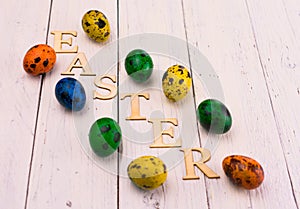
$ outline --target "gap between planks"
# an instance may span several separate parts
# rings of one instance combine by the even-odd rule
[[[119,83],[120,65],[119,60],[120,56],[119,51],[119,40],[120,34],[119,30],[120,26],[120,14],[119,16],[120,12],[119,0],[117,0],[117,41],[116,39],[117,43],[117,107],[119,107],[120,103],[120,93]],[[120,184],[120,147],[118,147],[117,164],[117,209],[121,208],[120,207],[120,188],[119,190]],[[117,108],[117,121],[119,125],[120,117],[119,112],[119,108]],[[122,142],[121,145],[122,147]]]
[[[251,17],[250,11],[248,3],[248,0],[245,0],[245,2],[249,19],[253,36],[255,43],[256,47],[255,47],[259,61],[263,75],[268,95],[273,117],[276,125],[276,131],[278,136],[280,140],[279,139],[280,142],[282,153],[284,153],[283,143],[282,140],[283,140],[281,135],[279,132],[279,128],[278,121],[274,108],[273,102],[271,98],[270,89],[266,77],[266,73],[264,68],[260,51],[258,44],[254,26],[253,21]],[[285,166],[287,170],[289,180],[292,190],[293,197],[297,208],[299,209],[295,193],[295,190],[292,181],[289,169],[289,166],[287,162],[286,156],[287,155],[283,154],[284,158]],[[251,197],[249,193],[250,202],[251,204]],[[287,12],[286,8],[285,7],[285,12]]]
[[[36,136],[38,124],[39,115],[41,102],[42,93],[43,87],[44,79],[46,76],[46,74],[42,74],[40,81],[39,93],[38,98],[38,102],[36,116],[35,124],[34,129],[33,141],[32,145],[29,168],[28,176],[27,181],[26,195],[25,198],[24,209],[27,209],[28,199],[29,193],[29,189],[31,176],[33,157],[35,148]],[[50,0],[49,10],[48,21],[47,25],[46,38],[45,43],[48,44],[48,38],[49,34],[51,17],[52,11],[53,0]]]
[[[181,5],[183,16],[183,20],[184,28],[186,43],[188,59],[191,76],[193,78],[193,75],[192,65],[191,61],[189,43],[188,34],[186,24],[186,17],[184,4],[183,0],[181,0]],[[206,196],[207,209],[211,209],[209,198],[209,196],[207,186],[207,178],[204,178],[204,184]],[[194,84],[194,79],[193,79],[192,80],[192,92],[194,104],[195,113],[197,110],[197,106],[195,89]],[[197,130],[199,140],[199,144],[201,148],[202,146],[202,144],[200,130],[199,123],[197,123]]]

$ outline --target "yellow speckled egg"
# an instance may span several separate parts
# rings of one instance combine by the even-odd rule
[[[91,39],[95,40],[97,42],[102,42],[106,41],[109,37],[110,33],[110,26],[108,21],[106,17],[102,12],[95,10],[91,10],[84,14],[84,15],[82,19],[82,25],[83,29]]]
[[[187,94],[191,86],[192,80],[189,71],[184,67],[180,65],[174,65],[170,67],[169,67],[165,73],[164,74],[162,80],[162,85],[163,91],[166,97],[170,100],[174,102],[178,101],[185,97]]]
[[[167,177],[167,171],[166,166],[162,160],[156,157],[152,156],[143,156],[134,160],[129,164],[127,169],[128,175],[131,181],[138,187],[144,190],[151,190],[156,188],[160,186],[166,181]]]

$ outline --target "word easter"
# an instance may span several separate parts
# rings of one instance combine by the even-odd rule
[[[63,49],[62,47],[63,43],[72,47],[72,37],[63,40],[63,35],[66,35],[77,37],[77,31],[53,31],[50,33],[54,35],[54,49],[56,53],[76,53],[75,57],[66,71],[61,73],[61,75],[65,75],[72,76],[76,75],[71,71],[75,68],[81,68],[82,72],[79,76],[96,76],[90,68],[86,57],[83,52],[78,52],[78,46],[68,49]],[[186,176],[183,177],[183,180],[188,180],[199,179],[195,172],[195,166],[209,178],[219,178],[221,177],[217,174],[205,164],[211,157],[210,151],[203,148],[190,148],[181,150],[184,154],[186,172]],[[178,123],[176,118],[151,118],[147,121],[152,124],[155,138],[154,143],[150,145],[150,148],[165,148],[180,147],[182,146],[181,139],[177,139],[175,143],[169,144],[164,143],[163,138],[164,135],[168,135],[169,137],[174,138],[174,131],[172,127],[167,130],[162,130],[162,123],[169,123],[177,127]],[[113,99],[117,94],[117,86],[103,82],[103,79],[107,78],[115,84],[116,82],[116,75],[100,75],[95,78],[94,84],[100,88],[109,91],[108,95],[103,95],[94,90],[93,99],[106,100]],[[146,117],[141,116],[140,111],[140,97],[149,100],[151,95],[148,93],[129,93],[121,95],[120,99],[130,98],[131,106],[131,115],[126,118],[126,120],[147,120]],[[200,161],[195,162],[193,156],[193,152],[197,152],[201,154],[202,157]]]

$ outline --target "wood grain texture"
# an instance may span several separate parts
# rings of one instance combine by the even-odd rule
[[[80,68],[76,73],[76,78],[84,85],[87,96],[87,103],[84,109],[80,113],[76,114],[66,110],[59,104],[55,97],[54,91],[57,81],[64,77],[60,73],[66,70],[71,63],[76,54],[58,54],[57,64],[54,71],[46,76],[43,87],[41,105],[38,124],[38,129],[29,188],[28,204],[27,208],[88,208],[117,208],[117,178],[115,173],[110,172],[110,168],[115,172],[117,167],[117,155],[105,159],[104,161],[93,155],[89,148],[88,137],[88,131],[93,122],[100,117],[109,116],[113,117],[114,112],[104,106],[109,106],[109,104],[114,100],[101,102],[92,100],[92,92],[97,89],[94,84],[95,77],[79,77]],[[98,1],[90,1],[86,2],[80,1],[75,2],[71,1],[54,1],[52,10],[50,31],[59,30],[73,30],[78,32],[77,38],[72,37],[74,46],[78,45],[80,52],[84,52],[88,60],[91,60],[91,67],[94,72],[98,74],[102,69],[95,69],[100,64],[94,60],[98,58],[99,51],[106,45],[97,43],[88,38],[81,27],[81,21],[83,14],[91,9],[97,9],[101,11],[106,15],[110,22],[111,29],[113,32],[108,43],[116,40],[117,16],[117,8],[116,1],[102,1],[100,6]],[[49,34],[49,43],[53,45],[53,36]],[[112,54],[117,55],[116,46]],[[116,69],[115,67],[112,74],[116,74]],[[71,37],[66,35],[64,39]],[[111,165],[107,171],[107,165]]]
[[[208,209],[231,208],[241,209],[282,208],[299,209],[300,201],[299,159],[300,155],[299,124],[300,85],[298,81],[300,57],[300,4],[298,0],[248,1],[222,1],[170,0],[166,1],[152,0],[145,1],[133,0],[122,1],[96,0],[89,1],[57,0],[40,2],[36,0],[20,1],[3,1],[0,11],[1,40],[1,69],[0,90],[1,94],[0,147],[0,208],[18,209],[87,208],[179,208],[201,208]],[[92,70],[99,76],[104,74],[119,75],[119,95],[110,101],[92,100],[94,90],[104,94],[109,92],[98,88],[93,84],[95,77],[79,77],[80,70],[74,70],[75,76],[84,85],[87,95],[87,104],[82,112],[74,114],[60,106],[54,95],[55,84],[63,77],[61,73],[69,67],[76,54],[57,54],[57,62],[52,72],[43,78],[27,75],[22,68],[22,60],[27,50],[33,45],[46,42],[53,47],[54,36],[49,33],[54,30],[77,31],[77,38],[73,37],[73,46],[65,49],[78,45],[79,51],[85,53]],[[119,100],[122,93],[150,93],[150,100],[140,99],[141,115],[147,118],[170,117],[178,119],[178,127],[164,123],[163,130],[173,126],[175,135],[174,139],[164,135],[164,140],[171,143],[181,136],[184,148],[205,147],[212,151],[212,156],[207,165],[220,175],[221,179],[209,179],[196,169],[199,180],[182,181],[185,171],[182,152],[177,148],[165,149],[149,149],[154,140],[152,124],[145,121],[128,121],[124,119],[130,115],[130,99]],[[265,172],[265,180],[257,190],[246,191],[231,184],[221,168],[222,159],[231,154],[242,154],[253,158],[262,164]],[[160,157],[167,165],[169,170],[167,182],[156,190],[146,192],[136,188],[128,178],[126,169],[130,161],[142,155],[152,155]],[[89,128],[96,119],[107,116],[119,121],[123,132],[123,142],[119,151],[105,159],[95,156],[89,146],[88,139]],[[233,127],[227,134],[217,136],[206,132],[197,122],[195,113],[197,105],[205,99],[213,97],[223,101],[233,115]],[[182,102],[170,103],[163,94],[161,87],[161,79],[164,72],[169,66],[179,63],[192,70],[193,88]],[[143,84],[136,84],[125,72],[124,60],[129,51],[136,48],[142,48],[149,52],[154,62],[154,71],[150,80]],[[98,9],[106,15],[111,25],[111,38],[104,44],[98,44],[89,39],[81,27],[81,18],[89,9]],[[194,153],[195,161],[201,158],[200,154]],[[104,82],[112,84],[107,78]],[[64,39],[72,37],[65,35]]]
[[[162,91],[161,82],[162,77],[167,68],[179,62],[188,67],[188,55],[185,40],[185,34],[181,1],[172,1],[172,3],[157,0],[145,1],[130,0],[128,1],[120,1],[120,73],[120,94],[125,93],[145,92],[150,93],[150,100],[141,99],[141,114],[148,119],[157,117],[168,118],[177,118],[179,122],[178,128],[174,127],[175,139],[181,136],[184,148],[199,147],[199,140],[197,131],[194,102],[191,91],[184,101],[176,103],[172,103],[167,100]],[[119,188],[120,196],[120,208],[207,208],[205,187],[203,174],[199,171],[200,180],[190,181],[183,181],[182,178],[185,174],[185,169],[183,159],[183,154],[178,148],[164,149],[148,148],[154,141],[152,125],[146,121],[125,121],[125,119],[130,113],[129,99],[120,101],[119,107],[120,117],[120,124],[124,131],[123,153],[120,157],[120,184]],[[127,177],[126,170],[130,161],[143,155],[152,155],[160,157],[166,164],[169,170],[168,174],[168,178],[165,184],[155,190],[146,192],[136,188]],[[124,60],[127,54],[132,50],[137,48],[141,48],[147,51],[152,57],[154,64],[154,70],[150,80],[142,84],[137,84],[127,76],[124,65]],[[176,54],[174,45],[179,43],[169,43],[164,54],[160,51],[153,51],[153,45],[165,44],[159,42],[160,38],[147,41],[145,33],[168,34],[179,38],[184,44],[180,50],[182,55],[181,60],[172,58],[172,55]],[[123,43],[122,39],[136,34],[141,34],[134,42],[130,42]],[[184,113],[191,116],[187,123],[183,124]],[[170,124],[166,124],[162,127],[166,129],[170,127]],[[174,142],[174,140],[169,141],[167,136],[164,136],[165,141]]]
[[[224,98],[216,98],[223,100],[232,113],[233,119],[233,127],[229,133],[219,137],[209,136],[200,128],[202,140],[206,143],[213,140],[219,140],[213,157],[216,162],[211,167],[221,174],[221,180],[215,182],[207,180],[207,190],[209,198],[210,208],[220,208],[225,205],[229,208],[296,208],[288,173],[277,127],[269,97],[264,75],[257,50],[261,45],[265,45],[267,41],[256,44],[248,14],[245,2],[228,1],[224,2],[218,1],[207,2],[201,1],[184,1],[186,24],[188,40],[198,47],[208,58],[214,67],[216,73],[212,75],[200,69],[201,77],[206,82],[221,81]],[[253,191],[244,191],[233,186],[222,171],[221,164],[223,158],[231,154],[240,154],[252,157],[260,162],[265,170],[265,180],[261,187]],[[196,97],[198,105],[203,99],[201,88],[196,88]],[[250,16],[259,22],[264,18],[257,13],[252,12]],[[196,58],[191,54],[192,67]],[[206,8],[214,8],[212,12]],[[208,94],[205,96],[210,97],[215,96]],[[266,23],[263,28],[268,28]]]
[[[1,34],[0,44],[1,46],[1,69],[0,92],[1,96],[0,109],[1,109],[0,130],[0,182],[1,186],[0,191],[0,203],[1,207],[15,209],[23,208],[25,203],[27,186],[27,180],[29,171],[31,152],[35,129],[35,122],[38,104],[40,85],[40,77],[32,77],[23,70],[23,58],[27,50],[36,44],[45,44],[46,42],[49,8],[49,1],[44,1],[41,5],[40,1],[32,0],[31,3],[39,6],[38,10],[26,2],[13,1],[3,2],[0,10],[1,16],[0,20]]]
[[[296,117],[300,114],[299,106],[300,102],[299,83],[300,69],[299,65],[300,59],[300,44],[299,40],[300,34],[299,28],[300,24],[299,9],[295,1],[274,1],[268,12],[265,12],[268,7],[265,3],[257,1],[246,1],[248,6],[256,42],[257,42],[260,62],[268,90],[273,113],[276,122],[277,130],[280,140],[285,158],[285,163],[287,167],[289,174],[290,185],[293,189],[293,195],[296,201],[298,208],[300,204],[300,191],[298,185],[300,185],[299,173],[300,167],[298,161],[300,154],[299,129],[299,117]],[[291,34],[288,36],[285,34]]]

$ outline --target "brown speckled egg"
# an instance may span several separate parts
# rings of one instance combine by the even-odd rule
[[[264,172],[262,167],[258,162],[251,158],[239,155],[233,155],[225,158],[222,163],[223,169],[225,173],[233,183],[244,188],[249,190],[254,189],[260,186],[264,179]]]
[[[35,76],[38,75],[51,71],[56,61],[56,54],[53,48],[45,44],[38,44],[29,49],[26,54],[23,60],[23,67],[26,72],[30,74]]]

